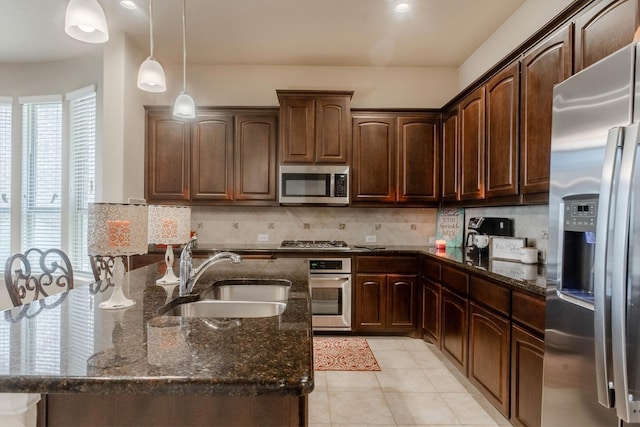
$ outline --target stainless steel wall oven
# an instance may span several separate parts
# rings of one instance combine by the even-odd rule
[[[312,315],[312,323],[314,331],[350,331],[352,322],[351,315],[351,295],[352,291],[351,268],[351,258],[326,258],[318,259],[309,259],[309,281],[311,297]]]

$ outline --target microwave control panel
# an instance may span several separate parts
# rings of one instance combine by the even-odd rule
[[[334,179],[335,177],[335,190],[334,197],[347,197],[348,195],[347,174],[335,174]]]

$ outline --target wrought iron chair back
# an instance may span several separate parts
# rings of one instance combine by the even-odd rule
[[[49,249],[44,251],[37,248],[27,249],[24,254],[20,253],[10,256],[6,262],[4,274],[6,287],[13,305],[17,306],[49,296],[52,290],[68,290],[74,288],[73,271],[71,262],[65,253],[58,249]]]
[[[105,256],[97,255],[91,256],[90,254],[90,262],[94,278],[96,282],[107,279],[111,279],[113,276],[113,270],[116,258],[116,256]],[[123,258],[123,262],[126,272],[127,265],[125,257],[121,256]]]

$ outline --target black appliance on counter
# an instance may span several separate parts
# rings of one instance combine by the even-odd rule
[[[469,219],[468,226],[469,231],[466,240],[466,245],[469,249],[469,254],[473,256],[487,256],[489,252],[489,236],[504,236],[513,237],[513,220],[508,218],[492,217],[473,217]]]

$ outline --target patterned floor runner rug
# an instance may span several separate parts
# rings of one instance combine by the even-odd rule
[[[365,338],[347,337],[316,337],[313,338],[314,342],[314,369],[320,371],[379,371],[381,370]]]

